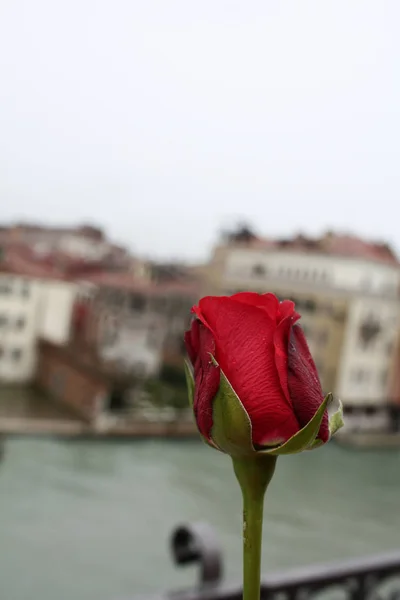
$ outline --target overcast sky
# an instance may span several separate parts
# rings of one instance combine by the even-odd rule
[[[140,253],[163,257],[184,256],[190,259],[206,256],[219,229],[244,218],[266,235],[284,235],[302,230],[314,234],[329,228],[353,230],[363,235],[387,239],[400,249],[400,35],[400,1],[394,0],[70,0],[0,0],[0,222],[25,218],[64,224],[87,221],[105,226],[113,237]]]

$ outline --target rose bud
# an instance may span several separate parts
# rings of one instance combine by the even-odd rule
[[[243,456],[263,453],[275,455],[295,453],[322,445],[343,425],[340,401],[336,412],[328,419],[328,407],[334,399],[330,393],[324,398],[316,367],[301,327],[297,323],[300,317],[292,301],[286,300],[279,302],[275,295],[244,292],[230,296],[204,297],[192,310],[195,316],[190,329],[185,335],[185,343],[191,364],[186,366],[189,395],[198,429],[204,440],[210,445],[233,456]]]

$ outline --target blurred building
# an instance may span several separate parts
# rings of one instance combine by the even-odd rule
[[[40,269],[15,267],[8,263],[0,265],[0,383],[21,383],[30,381],[34,375],[37,364],[38,355],[37,351],[39,337],[57,344],[65,344],[69,338],[71,317],[78,286],[73,282],[64,280],[44,272]]]
[[[259,292],[272,291],[280,297],[293,299],[302,315],[301,322],[319,370],[324,391],[333,391],[344,401],[347,427],[383,428],[389,419],[388,403],[392,401],[392,386],[390,374],[393,362],[400,322],[399,300],[400,270],[397,258],[387,245],[364,241],[354,237],[329,233],[317,240],[300,236],[283,240],[262,240],[245,228],[226,236],[215,249],[204,277],[204,292],[220,294],[229,294],[244,290],[253,290]]]
[[[128,268],[131,260],[126,250],[110,242],[101,230],[90,226],[71,228],[44,227],[27,224],[21,224],[0,228],[0,333],[0,381],[15,382],[29,381],[33,377],[37,363],[37,345],[39,339],[61,345],[68,344],[72,327],[84,318],[82,313],[88,304],[81,301],[84,295],[87,301],[90,286],[78,283],[83,277],[106,270],[116,272]]]
[[[29,224],[18,224],[0,228],[0,248],[3,253],[11,252],[18,253],[33,262],[62,270],[69,271],[77,273],[95,269],[100,270],[125,270],[129,267],[130,259],[128,252],[123,248],[111,242],[101,229],[88,225],[67,228],[59,227],[47,227]]]
[[[392,428],[396,431],[400,431],[400,331],[398,331],[396,336],[389,373],[390,390],[390,394],[392,414]]]
[[[114,419],[128,419],[132,416],[137,400],[142,394],[144,380],[159,376],[161,369],[168,366],[183,368],[183,335],[190,318],[190,307],[198,299],[199,289],[192,281],[176,280],[161,282],[150,281],[147,271],[141,279],[135,269],[136,277],[132,272],[120,273],[107,272],[89,275],[77,282],[78,287],[71,320],[70,338],[64,346],[50,343],[44,339],[40,340],[39,351],[39,361],[36,380],[40,388],[49,393],[53,398],[72,409],[84,419],[95,424],[104,424]]]
[[[157,375],[163,362],[178,359],[181,363],[183,352],[183,334],[189,322],[191,305],[199,298],[199,288],[194,282],[175,279],[161,282],[152,282],[147,279],[137,279],[128,273],[122,274],[104,273],[91,277],[91,283],[96,285],[97,289],[94,300],[90,301],[91,307],[91,315],[87,322],[86,335],[103,361],[114,363],[121,371],[133,372],[142,378]]]

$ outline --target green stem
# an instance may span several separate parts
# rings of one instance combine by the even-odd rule
[[[234,470],[242,491],[243,501],[243,600],[260,600],[260,586],[262,539],[263,511],[264,495],[275,469],[276,457],[263,455],[255,458],[233,458]]]

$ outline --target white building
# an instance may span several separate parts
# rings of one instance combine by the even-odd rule
[[[353,238],[350,245],[348,236],[342,238],[333,236],[314,244],[278,243],[246,243],[228,244],[218,247],[210,264],[210,277],[214,292],[231,293],[242,290],[252,290],[261,292],[283,290],[289,291],[291,295],[312,293],[316,296],[345,299],[347,310],[342,343],[336,352],[336,372],[334,390],[349,410],[348,424],[361,423],[356,407],[368,410],[367,421],[369,426],[381,427],[387,418],[387,411],[383,410],[390,397],[390,372],[400,324],[400,270],[396,259],[388,254],[388,249],[381,245],[369,244]]]
[[[36,349],[38,339],[42,338],[58,344],[64,344],[69,340],[71,316],[77,289],[76,284],[59,280],[34,278],[11,273],[0,273],[0,383],[23,383],[32,379],[35,371],[37,355]]]

